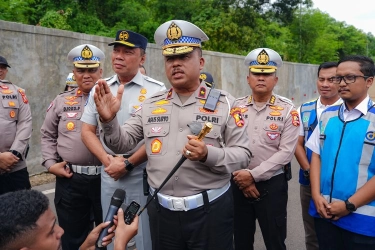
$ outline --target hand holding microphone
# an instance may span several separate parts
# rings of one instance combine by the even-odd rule
[[[97,242],[97,246],[99,247],[103,247],[103,238],[108,235],[108,229],[112,227],[113,223],[114,215],[118,215],[117,214],[118,211],[125,199],[126,193],[124,190],[120,189],[116,189],[111,199],[110,207],[109,208],[106,216],[104,222],[110,221],[110,224],[102,230],[100,234]]]

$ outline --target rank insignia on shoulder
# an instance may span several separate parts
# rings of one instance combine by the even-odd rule
[[[72,130],[76,127],[75,126],[74,122],[68,122],[66,125],[67,130],[71,131]]]
[[[173,88],[171,88],[168,92],[166,99],[171,99],[172,98]]]
[[[273,95],[272,95],[269,101],[270,104],[274,104],[276,100],[276,97]]]
[[[10,117],[13,118],[17,115],[16,114],[14,110],[11,110],[9,114]]]
[[[162,142],[158,139],[154,139],[151,143],[151,151],[153,154],[157,154],[161,152],[162,146]]]

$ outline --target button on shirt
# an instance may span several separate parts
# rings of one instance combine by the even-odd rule
[[[353,109],[349,111],[346,107],[345,103],[343,103],[341,108],[340,108],[339,112],[342,112],[342,116],[345,122],[354,120],[358,118],[362,115],[366,115],[368,110],[369,96],[367,96],[364,100]],[[317,126],[306,143],[306,147],[307,147],[315,153],[320,155],[320,145],[319,147],[320,139],[320,128],[321,127]]]

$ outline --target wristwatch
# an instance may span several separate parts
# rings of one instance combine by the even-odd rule
[[[125,162],[125,169],[129,172],[130,172],[134,169],[134,165],[127,160],[129,159],[125,159],[124,164]]]
[[[356,211],[356,208],[354,204],[352,203],[347,199],[348,200],[345,200],[346,209],[350,212],[352,212]]]
[[[310,172],[309,168],[308,170],[303,170],[303,176],[307,179],[309,179]]]

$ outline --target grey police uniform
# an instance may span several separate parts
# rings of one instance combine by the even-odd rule
[[[18,163],[13,166],[9,172],[5,173],[0,171],[0,194],[21,189],[29,189],[30,185],[26,163],[26,158],[29,146],[29,141],[32,131],[32,117],[29,103],[24,90],[6,80],[0,80],[0,96],[2,105],[0,105],[0,123],[2,128],[0,144],[0,152],[5,152],[10,151],[20,159]]]
[[[148,159],[147,170],[151,193],[159,186],[182,156],[182,149],[187,141],[187,135],[192,134],[188,126],[193,122],[202,123],[209,122],[213,123],[213,129],[204,139],[208,149],[208,153],[206,162],[186,160],[157,196],[157,202],[152,202],[148,208],[151,226],[157,229],[152,236],[153,249],[158,249],[165,244],[165,234],[173,238],[175,228],[164,227],[165,221],[177,220],[179,216],[187,217],[183,223],[188,227],[194,227],[196,219],[210,228],[224,227],[226,232],[232,234],[232,203],[229,180],[233,171],[247,167],[250,159],[249,142],[244,128],[238,127],[234,124],[233,119],[229,119],[229,114],[234,98],[222,90],[216,110],[211,112],[203,108],[209,91],[203,81],[197,90],[183,104],[173,89],[161,92],[146,100],[141,109],[136,112],[121,128],[116,119],[106,124],[102,124],[104,131],[104,139],[107,145],[116,152],[122,152],[132,149],[136,143],[144,138]],[[192,244],[200,244],[211,245],[221,241],[208,237]],[[216,215],[223,218],[213,220],[208,217]],[[230,249],[230,246],[226,245],[216,249]],[[160,214],[157,212],[159,205],[162,210]],[[209,234],[205,228],[204,235]]]
[[[109,207],[112,195],[117,188],[120,188],[126,191],[126,197],[125,204],[128,205],[134,200],[143,206],[147,201],[147,196],[144,196],[143,189],[143,170],[147,163],[143,163],[135,168],[117,181],[114,181],[103,169],[101,174],[102,178],[101,198],[103,210],[103,214],[107,212]],[[164,83],[155,80],[138,72],[134,78],[128,83],[125,86],[120,109],[116,116],[119,123],[124,124],[138,108],[139,109],[144,102],[146,98],[159,91],[165,89]],[[149,227],[149,223],[147,214],[143,214],[140,218],[139,228],[138,233],[135,237],[137,249],[142,250],[146,250],[151,249],[151,241]],[[90,94],[90,96],[83,115],[81,121],[91,125],[98,126],[99,117],[93,97],[95,89],[93,88]],[[112,77],[105,79],[113,95],[116,95],[120,82],[117,75],[112,76]],[[137,150],[140,145],[129,153],[128,150],[117,152],[121,154],[127,154],[128,156]],[[108,154],[115,154],[107,146],[103,143],[104,148]],[[103,132],[100,127],[100,139],[103,140]],[[113,244],[107,247],[109,249],[113,248]]]
[[[83,94],[81,90],[78,88],[58,95],[52,102],[48,108],[44,122],[41,129],[41,144],[43,160],[43,165],[48,169],[57,162],[64,161],[68,162],[68,166],[74,172],[72,178],[56,177],[55,207],[60,226],[65,230],[62,240],[63,249],[73,249],[77,246],[80,246],[93,228],[92,213],[93,213],[96,226],[103,221],[102,214],[102,209],[100,201],[100,176],[101,162],[86,148],[81,139],[81,134],[82,122],[80,121],[88,96]]]

